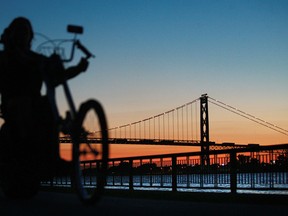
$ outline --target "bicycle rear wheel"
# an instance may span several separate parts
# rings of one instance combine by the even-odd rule
[[[106,180],[106,175],[108,163],[109,148],[108,143],[108,134],[106,118],[102,107],[100,103],[94,100],[89,100],[81,105],[76,118],[74,134],[72,135],[73,145],[74,180],[77,192],[81,201],[85,204],[92,204],[100,198],[103,193]]]

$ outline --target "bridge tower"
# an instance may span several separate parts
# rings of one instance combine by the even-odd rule
[[[207,94],[203,94],[200,98],[200,114],[201,138],[201,150],[202,154],[201,159],[201,164],[204,165],[210,165],[209,152],[209,147],[210,143],[209,138],[209,124],[208,105],[208,98]]]

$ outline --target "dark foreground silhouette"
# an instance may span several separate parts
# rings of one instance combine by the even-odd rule
[[[74,77],[88,68],[88,60],[82,59],[78,65],[73,67],[65,68],[59,56],[55,54],[48,57],[38,54],[31,50],[31,45],[34,34],[30,21],[22,16],[14,19],[2,33],[0,42],[3,44],[4,50],[0,52],[0,83],[1,105],[1,116],[4,120],[0,133],[0,180],[2,184],[4,192],[9,198],[25,198],[34,196],[37,192],[40,184],[40,180],[55,175],[55,170],[60,167],[60,171],[67,169],[67,165],[59,156],[59,149],[57,121],[51,107],[50,98],[41,95],[41,90],[42,84],[46,84],[47,89],[55,87],[66,80]]]
[[[247,202],[222,202],[219,200],[214,202],[201,200],[197,202],[190,200],[184,201],[186,200],[169,199],[159,196],[154,198],[150,196],[145,198],[140,196],[136,197],[132,195],[125,194],[120,196],[109,194],[105,196],[95,205],[87,207],[82,204],[81,203],[75,194],[66,193],[44,192],[40,192],[33,200],[11,200],[4,198],[3,194],[0,193],[0,212],[1,216],[12,215],[52,215],[56,216],[71,215],[79,215],[116,216],[114,215],[123,216],[121,215],[130,216],[152,216],[156,215],[171,216],[179,215],[184,216],[196,215],[209,216],[214,215],[253,216],[257,215],[266,216],[283,216],[287,214],[288,206],[283,204],[279,205],[275,204],[262,204],[253,202],[250,204]]]

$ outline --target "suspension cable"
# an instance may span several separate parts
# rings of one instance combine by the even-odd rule
[[[208,97],[209,102],[217,106],[227,110],[238,115],[256,123],[268,128],[285,135],[288,136],[288,130],[282,128],[273,124],[263,120],[257,117],[242,111],[234,107],[220,101],[210,97]],[[210,99],[212,100],[209,100]]]

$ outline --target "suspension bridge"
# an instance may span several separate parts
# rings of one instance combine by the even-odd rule
[[[288,136],[288,130],[284,129],[266,121],[220,101],[210,97],[206,94],[202,94],[199,98],[175,108],[139,121],[134,122],[109,129],[109,144],[154,145],[192,146],[196,146],[201,148],[201,152],[205,155],[211,150],[221,149],[244,148],[251,146],[251,144],[237,144],[229,142],[220,143],[216,143],[210,140],[209,119],[209,105],[210,103],[214,105],[248,120],[281,134]],[[97,136],[95,131],[95,136],[92,135],[90,141],[96,143],[101,141]],[[61,143],[71,142],[70,137],[63,138],[59,139]]]

